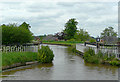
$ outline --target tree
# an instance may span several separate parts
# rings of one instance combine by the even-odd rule
[[[101,38],[103,39],[105,44],[116,44],[117,40],[117,32],[115,32],[113,27],[107,27],[109,28],[105,28],[101,34]]]
[[[78,41],[84,41],[88,40],[90,36],[89,36],[88,32],[82,29],[79,30],[78,29],[74,36],[74,38]]]
[[[113,27],[107,27],[109,28],[105,28],[101,34],[101,38],[103,38],[109,36],[117,37],[117,32],[115,32]]]
[[[32,38],[33,40],[32,34],[28,29],[22,28],[18,26],[16,25],[18,24],[12,24],[4,25],[6,24],[2,25],[1,24],[0,28],[2,28],[2,44],[6,45],[9,44],[21,44],[31,42]]]
[[[76,33],[78,21],[77,23],[76,19],[72,18],[73,19],[69,19],[69,20],[65,25],[65,30],[62,32],[64,32],[66,36],[63,38],[67,39],[71,39],[74,38],[75,33]]]
[[[24,28],[30,30],[28,29],[32,27],[31,26],[25,22],[24,22],[18,27]]]

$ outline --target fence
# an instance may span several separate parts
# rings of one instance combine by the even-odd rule
[[[1,49],[0,50],[3,52],[37,52],[40,47],[39,48],[40,44],[25,44],[23,45],[4,45],[0,46]]]
[[[120,59],[120,46],[118,45],[99,45],[99,47],[98,49],[96,44],[92,44],[88,43],[89,44],[86,43],[84,44],[78,44],[76,45],[76,49],[82,52],[84,52],[84,49],[87,48],[91,48],[95,50],[95,53],[98,53],[100,51],[104,53],[108,53],[108,56],[111,56],[113,53],[116,57],[116,58]]]
[[[108,46],[104,45],[106,46],[101,46],[98,48],[93,47],[95,48],[92,47],[90,47],[94,49],[97,54],[99,50],[100,51],[104,53],[107,53],[109,57],[110,56],[113,54],[117,57],[115,58],[120,58],[120,53],[118,48],[119,47],[114,45],[112,46]]]

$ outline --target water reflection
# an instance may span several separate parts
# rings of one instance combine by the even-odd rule
[[[89,70],[96,70],[100,73],[107,73],[105,74],[110,73],[112,73],[113,76],[117,74],[115,73],[119,72],[117,71],[118,67],[116,66],[102,65],[101,64],[99,65],[95,64],[85,63],[85,66],[87,66]]]

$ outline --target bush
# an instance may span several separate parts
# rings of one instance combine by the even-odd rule
[[[51,63],[53,59],[54,55],[52,50],[47,46],[41,46],[41,49],[38,50],[38,61],[41,63]]]
[[[110,61],[109,63],[114,66],[119,66],[119,64],[120,66],[119,61],[113,60],[115,61]]]
[[[96,55],[99,57],[97,58],[103,58],[103,54],[99,49],[99,51]]]
[[[84,51],[84,56],[83,57],[86,62],[90,62],[91,58],[91,56],[95,55],[95,51],[94,50],[90,48],[86,48]]]
[[[90,56],[87,61],[90,63],[99,64],[100,62],[97,56],[98,55],[94,56]]]
[[[115,58],[115,54],[111,53],[110,54],[109,53],[110,57],[108,57],[108,53],[102,53],[100,50],[96,55],[95,52],[93,49],[89,48],[90,49],[85,49],[84,56],[83,56],[85,61],[89,63],[100,64],[100,63],[104,63],[105,61],[109,61],[110,64],[114,66],[120,66],[120,61],[119,60]]]
[[[85,55],[89,54],[90,56],[94,56],[95,54],[95,52],[92,48],[88,48],[84,50],[85,52],[84,53]]]
[[[96,55],[95,52],[93,49],[89,48],[87,49],[85,49],[84,56],[83,56],[85,61],[90,63],[99,64],[103,62],[102,57],[103,59],[103,54],[100,50]]]
[[[115,54],[113,53],[111,53],[109,59],[110,60],[116,59],[115,58]]]

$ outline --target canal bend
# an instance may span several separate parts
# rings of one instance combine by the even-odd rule
[[[9,71],[3,72],[3,80],[118,80],[118,69],[117,67],[101,65],[96,65],[92,64],[84,63],[84,60],[78,55],[71,53],[71,52],[67,46],[51,45],[49,45],[50,47],[53,51],[55,55],[54,60],[52,64],[41,64],[28,66],[24,68],[18,69],[14,69]]]

